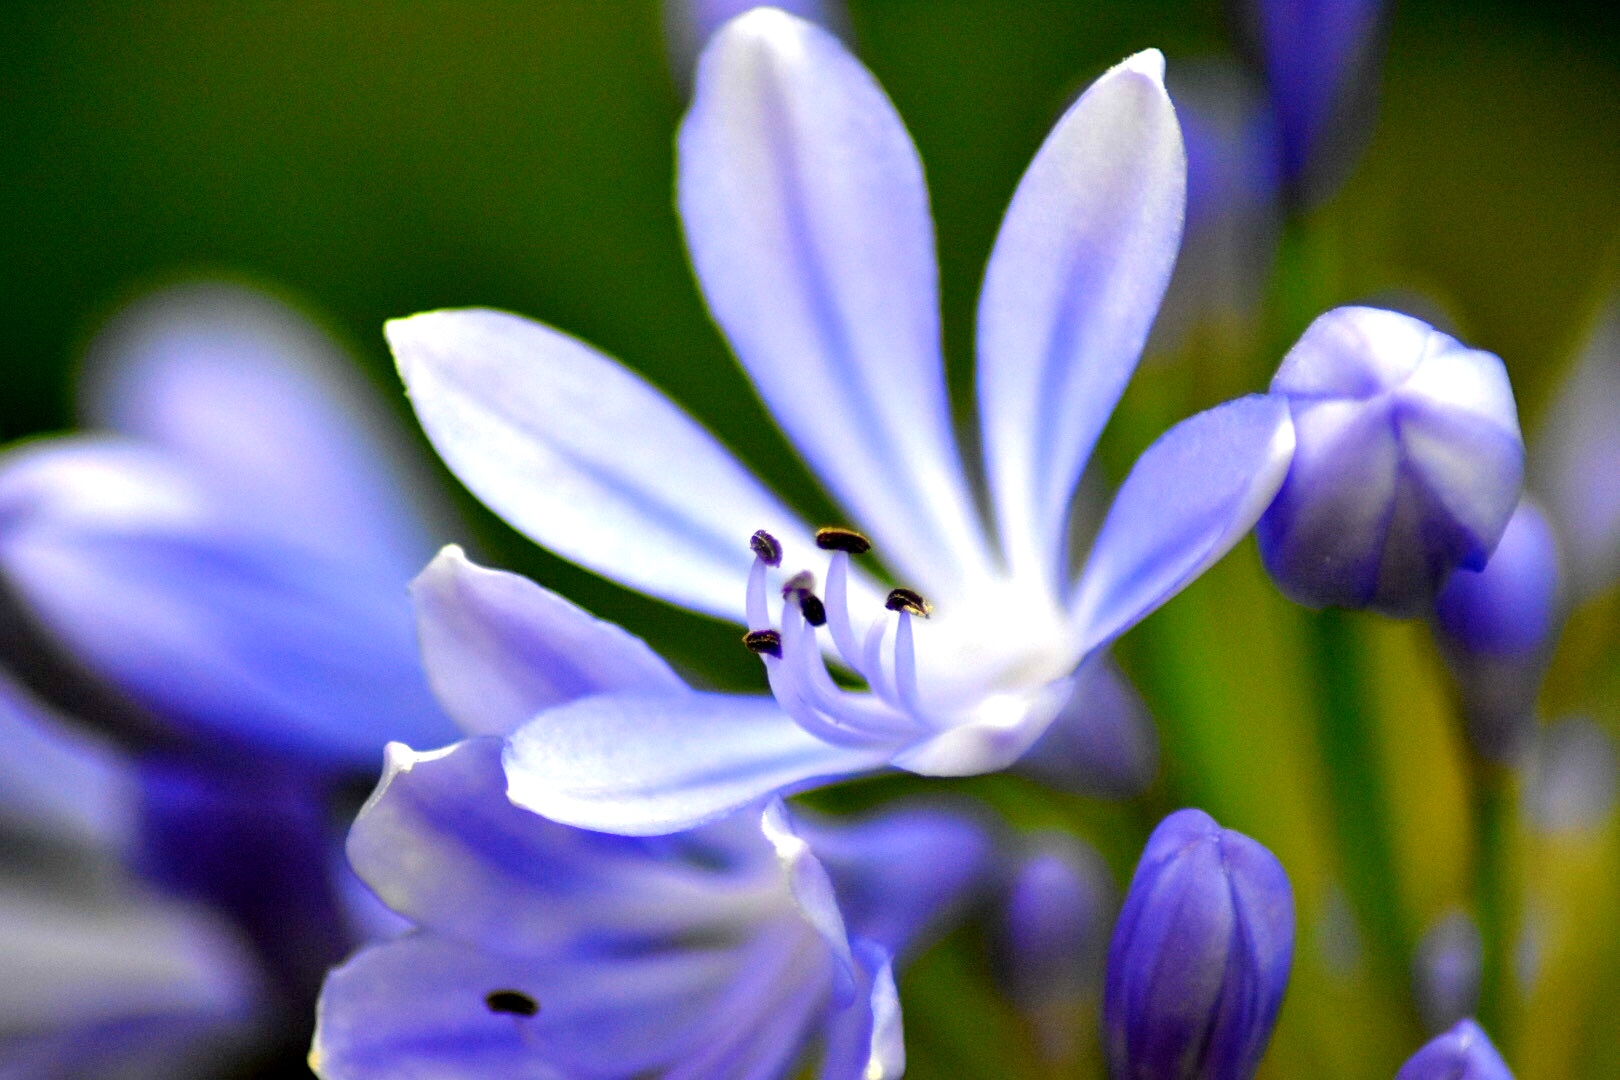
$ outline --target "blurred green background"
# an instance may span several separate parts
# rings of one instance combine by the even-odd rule
[[[571,331],[645,372],[819,519],[837,518],[766,419],[709,321],[690,279],[672,206],[672,139],[683,102],[666,60],[658,5],[625,0],[72,3],[9,0],[0,41],[0,298],[8,379],[0,401],[0,435],[9,440],[72,423],[72,363],[96,323],[131,294],[181,273],[226,272],[289,290],[349,343],[406,425],[410,419],[379,334],[382,320],[424,309],[477,303],[524,312]],[[1410,289],[1441,303],[1466,339],[1505,358],[1530,423],[1615,279],[1620,202],[1620,6],[1408,0],[1394,11],[1373,142],[1345,189],[1313,217],[1312,307]],[[1175,62],[1229,48],[1221,4],[1206,2],[875,0],[850,4],[854,42],[902,112],[927,166],[939,233],[947,350],[958,403],[970,394],[973,302],[996,225],[1020,173],[1072,93],[1127,52],[1158,45]],[[1339,901],[1307,715],[1313,704],[1296,621],[1244,552],[1127,641],[1123,656],[1164,725],[1167,768],[1160,805],[1196,801],[1277,849],[1301,888],[1302,947]],[[1426,644],[1397,627],[1362,628],[1401,751],[1388,759],[1391,811],[1403,817],[1401,912],[1410,931],[1460,891],[1466,852],[1436,858],[1425,846],[1464,834],[1456,749]],[[1378,1075],[1412,1034],[1382,1011],[1391,980],[1339,980],[1322,960],[1305,961],[1279,1034],[1272,1075]],[[721,684],[759,685],[758,670],[727,627],[678,615],[545,556],[465,500],[472,539],[491,561],[524,571],[645,634],[685,667]],[[967,947],[930,958],[907,999],[918,1076],[1011,1075],[1020,1071],[994,1054],[1009,1017],[953,974],[974,955]],[[1182,356],[1194,378],[1168,383],[1164,365],[1137,382],[1103,451],[1118,466],[1170,419],[1232,393],[1260,388],[1281,353],[1222,368],[1215,357]],[[1154,809],[1037,802],[1014,782],[993,778],[972,787],[1024,819],[1082,826],[1126,869]],[[1330,1047],[1321,1035],[1336,1024],[1349,1029]]]

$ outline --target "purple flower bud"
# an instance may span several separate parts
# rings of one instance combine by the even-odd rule
[[[1542,511],[1526,497],[1512,516],[1491,559],[1482,570],[1460,569],[1447,580],[1435,603],[1436,626],[1450,643],[1464,651],[1500,656],[1526,656],[1540,653],[1552,635],[1557,621],[1559,574],[1557,540]]]
[[[1271,1034],[1288,980],[1294,937],[1292,889],[1280,864],[1268,850],[1248,837],[1220,827],[1206,814],[1189,808],[1169,815],[1150,836],[1134,875],[1109,948],[1104,1005],[1105,1039],[1114,1080],[1247,1080],[1256,1069]]]
[[[1477,925],[1464,911],[1453,910],[1436,921],[1424,934],[1417,947],[1413,970],[1414,995],[1426,1029],[1432,1032],[1443,1031],[1473,1013],[1477,1007],[1483,962],[1482,941]]]
[[[1081,1036],[1075,1013],[1100,989],[1109,926],[1118,904],[1117,889],[1102,858],[1084,842],[1063,833],[1048,833],[1032,838],[1031,849],[1013,870],[1002,901],[993,945],[996,976],[1003,990],[1030,1021],[1045,1059],[1056,1062],[1071,1060]]]
[[[1297,439],[1295,455],[1283,487],[1256,529],[1267,569],[1285,594],[1304,605],[1370,608],[1390,615],[1411,616],[1427,608],[1455,568],[1483,569],[1520,498],[1525,452],[1505,366],[1496,355],[1466,347],[1418,319],[1381,309],[1343,306],[1318,317],[1284,359],[1270,389],[1289,401]]]
[[[1396,1074],[1395,1080],[1512,1080],[1512,1074],[1483,1030],[1472,1019],[1464,1019],[1425,1045],[1404,1064]]]

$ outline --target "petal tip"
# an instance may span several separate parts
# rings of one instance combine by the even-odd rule
[[[1162,87],[1164,82],[1166,62],[1163,54],[1158,48],[1148,48],[1132,55],[1119,63],[1113,70],[1117,72],[1140,74]]]

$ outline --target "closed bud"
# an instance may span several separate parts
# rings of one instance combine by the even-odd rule
[[[1465,912],[1453,910],[1437,920],[1424,934],[1417,947],[1413,972],[1414,995],[1426,1029],[1431,1032],[1439,1032],[1472,1014],[1477,1007],[1483,964],[1483,947],[1478,927]]]
[[[1464,1019],[1425,1045],[1403,1064],[1394,1080],[1512,1080],[1511,1072],[1483,1030],[1474,1020]]]
[[[1469,348],[1417,319],[1381,309],[1344,306],[1318,317],[1284,359],[1270,389],[1289,401],[1296,432],[1296,451],[1285,483],[1256,529],[1266,567],[1284,594],[1310,607],[1370,608],[1390,615],[1411,616],[1427,610],[1449,575],[1460,566],[1474,571],[1485,567],[1520,499],[1525,451],[1504,364],[1493,354]]]
[[[1134,875],[1109,948],[1103,1021],[1111,1072],[1115,1080],[1246,1080],[1254,1074],[1271,1034],[1288,980],[1295,935],[1292,890],[1278,859],[1253,839],[1220,827],[1202,810],[1181,810],[1165,818],[1150,837]]]

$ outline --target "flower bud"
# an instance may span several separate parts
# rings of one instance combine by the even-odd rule
[[[1483,945],[1477,925],[1464,911],[1453,910],[1436,921],[1424,934],[1418,944],[1413,969],[1414,996],[1427,1031],[1436,1032],[1446,1029],[1473,1013],[1477,1007],[1483,964]]]
[[[1248,837],[1219,827],[1206,813],[1188,809],[1168,815],[1150,837],[1134,875],[1109,948],[1104,1005],[1105,1039],[1114,1080],[1247,1080],[1255,1071],[1271,1034],[1288,979],[1294,936],[1292,889],[1280,864],[1268,850]]]
[[[1482,569],[1496,546],[1520,497],[1525,455],[1512,392],[1503,363],[1493,354],[1469,348],[1415,318],[1379,309],[1344,306],[1318,317],[1284,359],[1270,389],[1289,401],[1297,439],[1294,460],[1278,496],[1256,527],[1261,553],[1270,574],[1284,593],[1305,606],[1368,608],[1406,617],[1424,611],[1455,568]]]
[[[1520,503],[1488,564],[1480,571],[1460,569],[1449,578],[1435,602],[1434,623],[1438,644],[1456,681],[1467,733],[1476,751],[1489,760],[1514,762],[1525,748],[1535,721],[1535,706],[1548,656],[1561,622],[1560,562],[1554,532],[1537,505],[1527,498]]]
[[[1044,1058],[1055,1063],[1074,1060],[1081,1037],[1081,1017],[1100,989],[1109,927],[1118,903],[1117,890],[1101,857],[1084,842],[1063,833],[1045,833],[1032,838],[1029,850],[1008,876],[993,940],[994,971],[1000,986],[1028,1021]]]
[[[1473,1019],[1464,1019],[1425,1045],[1404,1064],[1396,1074],[1395,1080],[1512,1080],[1512,1074],[1483,1030]]]

